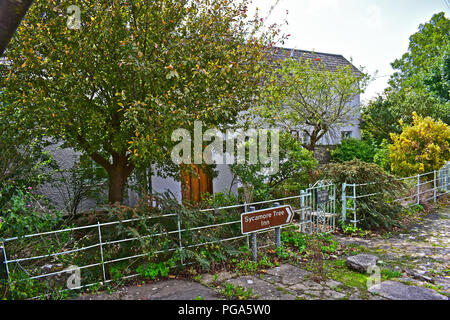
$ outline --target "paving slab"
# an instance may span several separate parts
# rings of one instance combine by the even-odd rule
[[[258,296],[258,300],[295,300],[296,296],[294,293],[282,288],[276,284],[272,284],[266,281],[260,279],[254,276],[241,276],[240,277],[225,281],[232,284],[235,286],[240,286],[250,290],[251,287],[253,295]]]
[[[235,273],[227,271],[223,271],[216,274],[206,274],[202,275],[201,279],[201,283],[208,285],[214,284],[214,282],[219,283],[228,280],[237,276]]]
[[[269,282],[274,283],[282,284],[286,286],[291,286],[303,282],[311,273],[305,270],[296,267],[289,264],[282,264],[284,265],[267,270],[265,276],[264,274],[263,279]]]
[[[410,286],[394,281],[385,281],[373,286],[368,289],[369,292],[376,294],[388,299],[393,300],[449,300],[446,296],[440,294],[431,289],[420,287],[414,286]]]
[[[79,297],[78,300],[193,300],[199,296],[206,300],[219,300],[220,296],[215,291],[196,282],[183,280],[169,280],[146,285],[126,287],[110,294],[104,292],[96,295],[88,295]]]

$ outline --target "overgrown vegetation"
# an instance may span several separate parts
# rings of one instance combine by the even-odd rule
[[[274,164],[270,163],[263,164],[258,158],[258,164],[249,164],[248,148],[247,147],[246,164],[232,164],[230,168],[235,177],[235,181],[240,183],[244,186],[241,194],[249,192],[248,199],[241,199],[247,202],[254,202],[274,199],[293,194],[297,195],[299,190],[306,188],[311,181],[307,171],[316,168],[318,163],[313,154],[302,146],[300,142],[287,132],[284,131],[280,133],[279,143],[279,170],[274,174],[268,175],[269,168]]]
[[[389,228],[397,224],[397,219],[402,209],[401,205],[393,201],[400,192],[406,188],[401,181],[396,180],[396,177],[386,172],[378,165],[366,163],[359,160],[355,160],[342,163],[334,163],[327,165],[324,171],[324,177],[332,181],[337,184],[341,184],[345,182],[349,184],[363,184],[357,188],[357,195],[377,195],[357,199],[357,215],[358,225],[365,229],[378,228]],[[352,207],[354,199],[348,199],[347,207]],[[338,189],[338,199],[342,193]],[[354,218],[349,216],[349,221]],[[349,214],[354,214],[350,211]]]
[[[343,162],[350,161],[356,159],[369,163],[374,163],[374,157],[377,151],[376,146],[373,142],[374,141],[357,139],[353,138],[344,139],[338,147],[331,152],[332,159],[337,162]]]

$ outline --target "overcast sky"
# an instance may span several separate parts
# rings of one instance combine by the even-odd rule
[[[330,53],[341,54],[348,59],[352,58],[356,67],[364,66],[366,72],[372,75],[378,70],[378,79],[371,83],[362,99],[366,100],[375,96],[387,86],[388,77],[393,71],[389,64],[408,50],[409,37],[417,31],[420,24],[428,22],[435,13],[444,12],[450,17],[450,1],[442,0],[280,0],[268,19],[268,23],[282,22],[286,16],[286,10],[288,10],[287,20],[289,24],[283,27],[284,33],[291,34],[289,40],[285,42],[284,47]],[[276,0],[254,0],[254,5],[260,8],[260,17],[266,17]]]

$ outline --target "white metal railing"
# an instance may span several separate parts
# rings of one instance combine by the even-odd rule
[[[0,240],[0,244],[7,276],[9,277],[13,272],[12,268],[19,268],[26,272],[28,277],[20,280],[46,279],[68,273],[67,269],[41,274],[33,274],[33,270],[26,270],[20,263],[51,259],[55,260],[67,255],[76,254],[93,250],[97,253],[96,260],[77,267],[78,270],[85,270],[93,268],[100,268],[98,271],[99,277],[96,281],[65,290],[72,290],[86,288],[98,284],[105,285],[117,279],[108,279],[106,267],[118,262],[146,257],[158,254],[180,252],[187,249],[224,242],[246,240],[247,246],[250,247],[248,235],[242,235],[237,227],[234,233],[230,232],[227,237],[195,243],[186,243],[186,232],[208,233],[212,229],[240,224],[240,219],[218,222],[207,225],[197,225],[190,228],[186,227],[180,214],[173,213],[157,216],[152,216],[100,223],[39,233],[28,234],[21,237],[12,237]],[[298,216],[300,232],[306,232],[309,228],[309,233],[334,231],[336,211],[335,212],[336,196],[335,184],[324,183],[301,191],[299,195],[278,199],[199,210],[199,213],[217,212],[221,210],[235,210],[237,216],[255,206],[270,207],[277,203],[298,201],[298,206],[295,206],[294,211]],[[97,240],[84,246],[80,246],[81,240],[73,244],[68,248],[54,252],[32,256],[26,256],[26,252],[9,252],[7,248],[15,242],[39,240],[44,237],[71,235],[75,232],[90,233]],[[165,219],[172,219],[175,226],[173,229],[143,235],[112,239],[105,238],[105,228],[114,227],[120,224],[125,225],[146,220]],[[449,175],[450,163],[440,170],[411,177],[395,179],[403,181],[410,179],[416,179],[416,187],[417,193],[404,198],[407,199],[418,198],[415,203],[419,203],[421,195],[431,190],[422,191],[421,186],[430,182],[420,182],[421,177],[434,174],[434,187],[432,200],[449,192]],[[154,238],[163,239],[169,239],[169,236],[173,236],[171,246],[150,252],[140,251],[128,256],[118,257],[110,257],[110,249],[122,244]],[[345,222],[347,210],[353,210],[353,222],[356,228],[357,221],[356,210],[356,200],[365,197],[372,197],[379,194],[357,194],[358,187],[374,184],[370,182],[363,184],[342,184],[342,218]],[[329,190],[330,201],[318,206],[315,194],[316,189]],[[129,275],[124,275],[118,279],[126,279],[140,275],[136,273]],[[353,199],[353,208],[347,208],[347,199]],[[266,234],[276,229],[275,228],[258,232],[258,234]],[[259,246],[261,248],[272,245],[274,241],[269,240],[267,245]],[[346,188],[352,188],[352,195],[347,195]],[[190,264],[181,258],[181,265]],[[403,197],[394,201],[402,201]]]
[[[190,228],[182,227],[182,220],[179,214],[165,214],[165,215],[137,218],[100,223],[51,231],[30,234],[19,237],[13,237],[2,239],[0,243],[7,277],[13,273],[12,266],[17,267],[24,271],[28,276],[20,281],[50,278],[69,273],[67,269],[41,274],[25,269],[20,263],[49,259],[56,260],[62,256],[80,253],[90,250],[97,250],[99,255],[97,261],[76,267],[80,270],[100,267],[101,280],[64,290],[73,290],[85,288],[98,284],[104,285],[115,280],[108,279],[105,267],[114,263],[158,254],[167,253],[224,242],[246,239],[248,244],[248,235],[240,235],[240,228],[236,228],[239,232],[222,239],[197,243],[184,244],[184,233],[189,232],[205,232],[209,229],[235,225],[241,223],[240,219],[207,225],[200,225]],[[9,252],[7,247],[18,241],[33,241],[36,237],[38,241],[44,237],[69,235],[76,231],[86,233],[90,232],[92,236],[96,235],[96,242],[88,245],[79,247],[75,246],[56,252],[27,256],[22,252]],[[108,240],[103,237],[103,228],[120,224],[124,225],[144,220],[170,218],[176,219],[176,228],[172,230],[119,239]],[[111,246],[152,238],[166,238],[172,235],[178,236],[173,242],[171,247],[149,252],[143,252],[123,257],[108,259],[105,256]],[[271,200],[200,210],[200,213],[222,210],[229,210],[233,209],[245,212],[252,206],[269,206],[277,202],[299,200],[299,205],[293,212],[298,213],[309,209],[301,206],[306,204],[305,197],[312,193],[303,191],[300,195]],[[312,215],[300,215],[300,225],[304,226],[312,222],[301,219],[312,219]],[[140,275],[136,273],[119,278],[126,279]],[[258,232],[258,234],[266,234],[276,228]],[[269,241],[268,245],[258,246],[262,248],[272,245],[274,241]],[[181,261],[182,266],[186,264],[182,259]]]
[[[381,195],[384,193],[378,192],[366,194],[361,194],[358,189],[361,187],[397,181],[410,181],[411,191],[414,187],[415,192],[399,198],[391,199],[395,202],[404,202],[407,200],[411,200],[405,204],[408,205],[419,205],[421,201],[428,201],[432,200],[436,202],[438,198],[449,193],[450,191],[450,164],[448,161],[441,169],[408,177],[398,178],[381,182],[371,182],[359,184],[342,183],[342,219],[345,223],[347,219],[347,212],[352,210],[353,216],[353,220],[350,221],[356,229],[358,221],[359,223],[361,221],[357,219],[357,199],[367,198]],[[431,189],[422,187],[429,184],[433,185]],[[422,197],[422,195],[428,194],[432,193],[432,197]],[[352,206],[348,207],[348,199],[352,200]],[[424,181],[424,177],[429,177],[433,180],[427,179]],[[352,193],[346,192],[349,187]]]

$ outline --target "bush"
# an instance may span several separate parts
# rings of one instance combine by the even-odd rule
[[[340,162],[350,161],[356,159],[358,159],[370,163],[374,162],[374,157],[376,153],[376,147],[374,143],[370,141],[357,139],[353,138],[344,139],[340,145],[335,149],[331,153],[333,161]]]
[[[404,176],[408,176],[416,174],[429,172],[440,169],[450,158],[450,126],[440,121],[436,121],[429,117],[422,117],[413,112],[413,124],[409,126],[404,124],[402,134],[390,134],[393,144],[389,145],[391,165],[391,168],[394,173]]]
[[[219,239],[231,238],[241,235],[239,223],[225,225],[197,230],[192,229],[209,225],[221,224],[226,222],[239,221],[241,212],[230,210],[215,210],[199,212],[197,207],[189,208],[178,203],[174,196],[168,192],[164,194],[155,194],[150,197],[158,202],[160,208],[152,208],[147,201],[143,200],[134,208],[118,205],[108,208],[109,220],[126,220],[132,218],[144,218],[130,223],[119,224],[105,233],[105,239],[117,240],[127,238],[137,238],[136,241],[120,243],[112,258],[123,257],[140,254],[147,251],[148,255],[140,260],[143,265],[139,271],[155,272],[159,268],[153,267],[161,262],[166,262],[171,265],[181,262],[192,263],[202,269],[207,270],[229,261],[230,257],[238,253],[238,248],[232,241],[218,243]],[[219,195],[217,205],[225,204]],[[162,234],[163,236],[148,237],[153,234]],[[178,233],[178,222],[182,232]],[[179,248],[181,241],[183,249]],[[177,212],[177,216],[172,215]]]
[[[400,205],[392,201],[404,188],[403,182],[395,180],[396,177],[386,172],[378,165],[366,163],[359,160],[355,160],[342,163],[333,163],[326,166],[324,170],[324,178],[337,184],[341,184],[345,182],[349,184],[364,184],[368,182],[375,182],[367,185],[357,187],[357,195],[377,194],[378,195],[357,199],[357,215],[358,225],[366,229],[389,228],[398,224],[397,219],[402,209]],[[340,199],[341,190],[338,187],[337,192],[338,199]],[[348,203],[349,208],[354,203]]]
[[[267,172],[270,165],[264,165],[260,163],[255,165],[247,163],[245,164],[235,164],[230,167],[232,172],[237,179],[236,180],[242,184],[252,186],[254,198],[253,201],[263,201],[277,198],[280,194],[288,192],[294,189],[297,192],[303,188],[307,187],[310,182],[310,178],[308,174],[308,170],[317,167],[318,162],[314,157],[313,153],[302,147],[301,143],[290,134],[286,132],[281,132],[280,137],[279,171],[275,174],[269,176]],[[246,162],[250,158],[246,155]]]
[[[390,160],[388,142],[387,140],[383,140],[383,141],[378,147],[374,156],[374,163],[378,165],[386,171],[391,173],[391,164]]]
[[[6,193],[9,197],[1,209],[0,224],[0,238],[16,237],[20,237],[31,233],[48,231],[52,230],[62,222],[62,213],[54,210],[47,209],[45,206],[46,198],[32,193],[32,187],[23,188],[19,188],[15,186],[5,186],[0,189],[0,198],[3,198]]]

